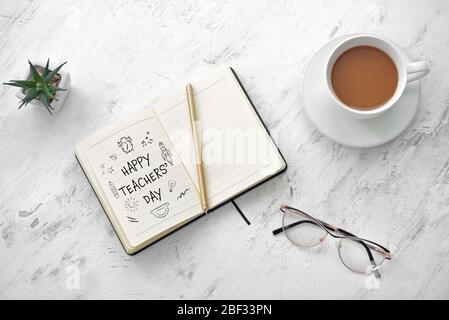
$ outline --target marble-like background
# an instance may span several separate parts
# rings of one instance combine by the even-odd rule
[[[139,1],[53,1],[1,0],[0,5],[0,82],[22,76],[27,59],[69,60],[66,69],[72,76],[72,90],[61,112],[52,117],[45,112],[31,107],[18,111],[14,88],[0,86],[0,298],[131,298],[409,298],[449,298],[449,80],[449,3],[445,1]],[[288,172],[237,200],[253,224],[248,227],[229,204],[135,256],[126,256],[74,157],[74,146],[82,138],[111,121],[157,101],[191,77],[224,64],[233,65],[269,128],[279,133],[279,144],[289,164]],[[390,37],[415,57],[430,60],[432,71],[422,82],[422,103],[415,119],[408,129],[395,140],[383,146],[362,150],[343,147],[322,136],[307,120],[300,99],[301,76],[309,59],[329,39],[352,32],[370,32]],[[382,269],[383,278],[377,290],[371,289],[367,277],[349,272],[340,262],[332,240],[316,250],[303,251],[294,247],[283,237],[272,237],[271,230],[280,225],[279,207],[281,203],[292,204],[328,221],[391,247],[395,258]],[[79,272],[79,289],[70,280]]]

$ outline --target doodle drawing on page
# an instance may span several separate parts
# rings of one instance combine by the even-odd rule
[[[174,180],[169,180],[168,182],[169,192],[172,192],[174,187],[176,186],[176,181]]]
[[[139,202],[136,198],[132,197],[126,198],[124,206],[126,210],[130,212],[136,212],[139,206]]]
[[[151,212],[155,217],[160,218],[164,218],[169,212],[169,203],[167,202],[153,209]]]
[[[166,147],[162,141],[161,142],[160,140],[159,145],[161,152],[161,156],[163,160],[167,162],[171,165],[173,165],[171,152]]]
[[[119,148],[126,154],[127,154],[133,151],[134,149],[131,137],[127,136],[129,137],[122,137],[117,143]]]
[[[126,216],[129,222],[136,223],[140,222],[139,221],[139,220],[131,216]]]
[[[186,194],[188,190],[189,192],[189,188],[186,188],[188,189],[184,189],[186,190],[182,192],[177,196],[177,200],[178,200],[182,199]]]
[[[142,147],[146,147],[148,145],[152,144],[153,140],[153,139],[150,138],[150,132],[148,131],[147,130],[145,138],[141,141],[141,143]]]
[[[113,194],[115,198],[119,198],[119,194],[118,191],[113,182],[109,181],[109,183],[108,184],[112,194]]]

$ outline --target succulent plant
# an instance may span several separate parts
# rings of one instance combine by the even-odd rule
[[[34,99],[39,100],[46,108],[50,114],[54,108],[50,105],[54,98],[57,102],[55,95],[57,91],[64,91],[67,89],[62,89],[57,86],[60,79],[59,71],[66,62],[63,63],[53,70],[49,70],[49,60],[48,58],[45,68],[33,65],[30,61],[28,61],[30,68],[30,78],[26,80],[9,80],[11,81],[3,84],[22,88],[25,95],[20,104],[19,109]],[[40,69],[40,72],[37,70]]]

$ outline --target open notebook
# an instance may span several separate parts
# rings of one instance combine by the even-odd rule
[[[180,89],[178,94],[150,108],[111,124],[87,137],[76,146],[76,156],[114,228],[127,253],[132,254],[179,228],[203,214],[201,207],[189,112],[185,90]],[[201,135],[205,179],[210,211],[269,178],[285,170],[286,164],[232,69],[222,67],[201,80],[192,82]]]

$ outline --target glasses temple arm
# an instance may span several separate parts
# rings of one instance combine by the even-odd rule
[[[272,231],[273,235],[276,235],[284,231],[301,224],[304,223],[310,223],[315,225],[319,225],[313,221],[307,220],[303,220],[301,221],[297,221],[290,224],[276,229]]]
[[[290,224],[276,229],[272,231],[273,235],[276,235],[284,231],[289,229],[302,223],[310,223],[315,225],[320,226],[320,224],[312,220],[300,220],[302,221],[297,221]],[[320,220],[316,219],[318,221],[326,228],[333,231],[338,231],[338,229],[327,223]]]

